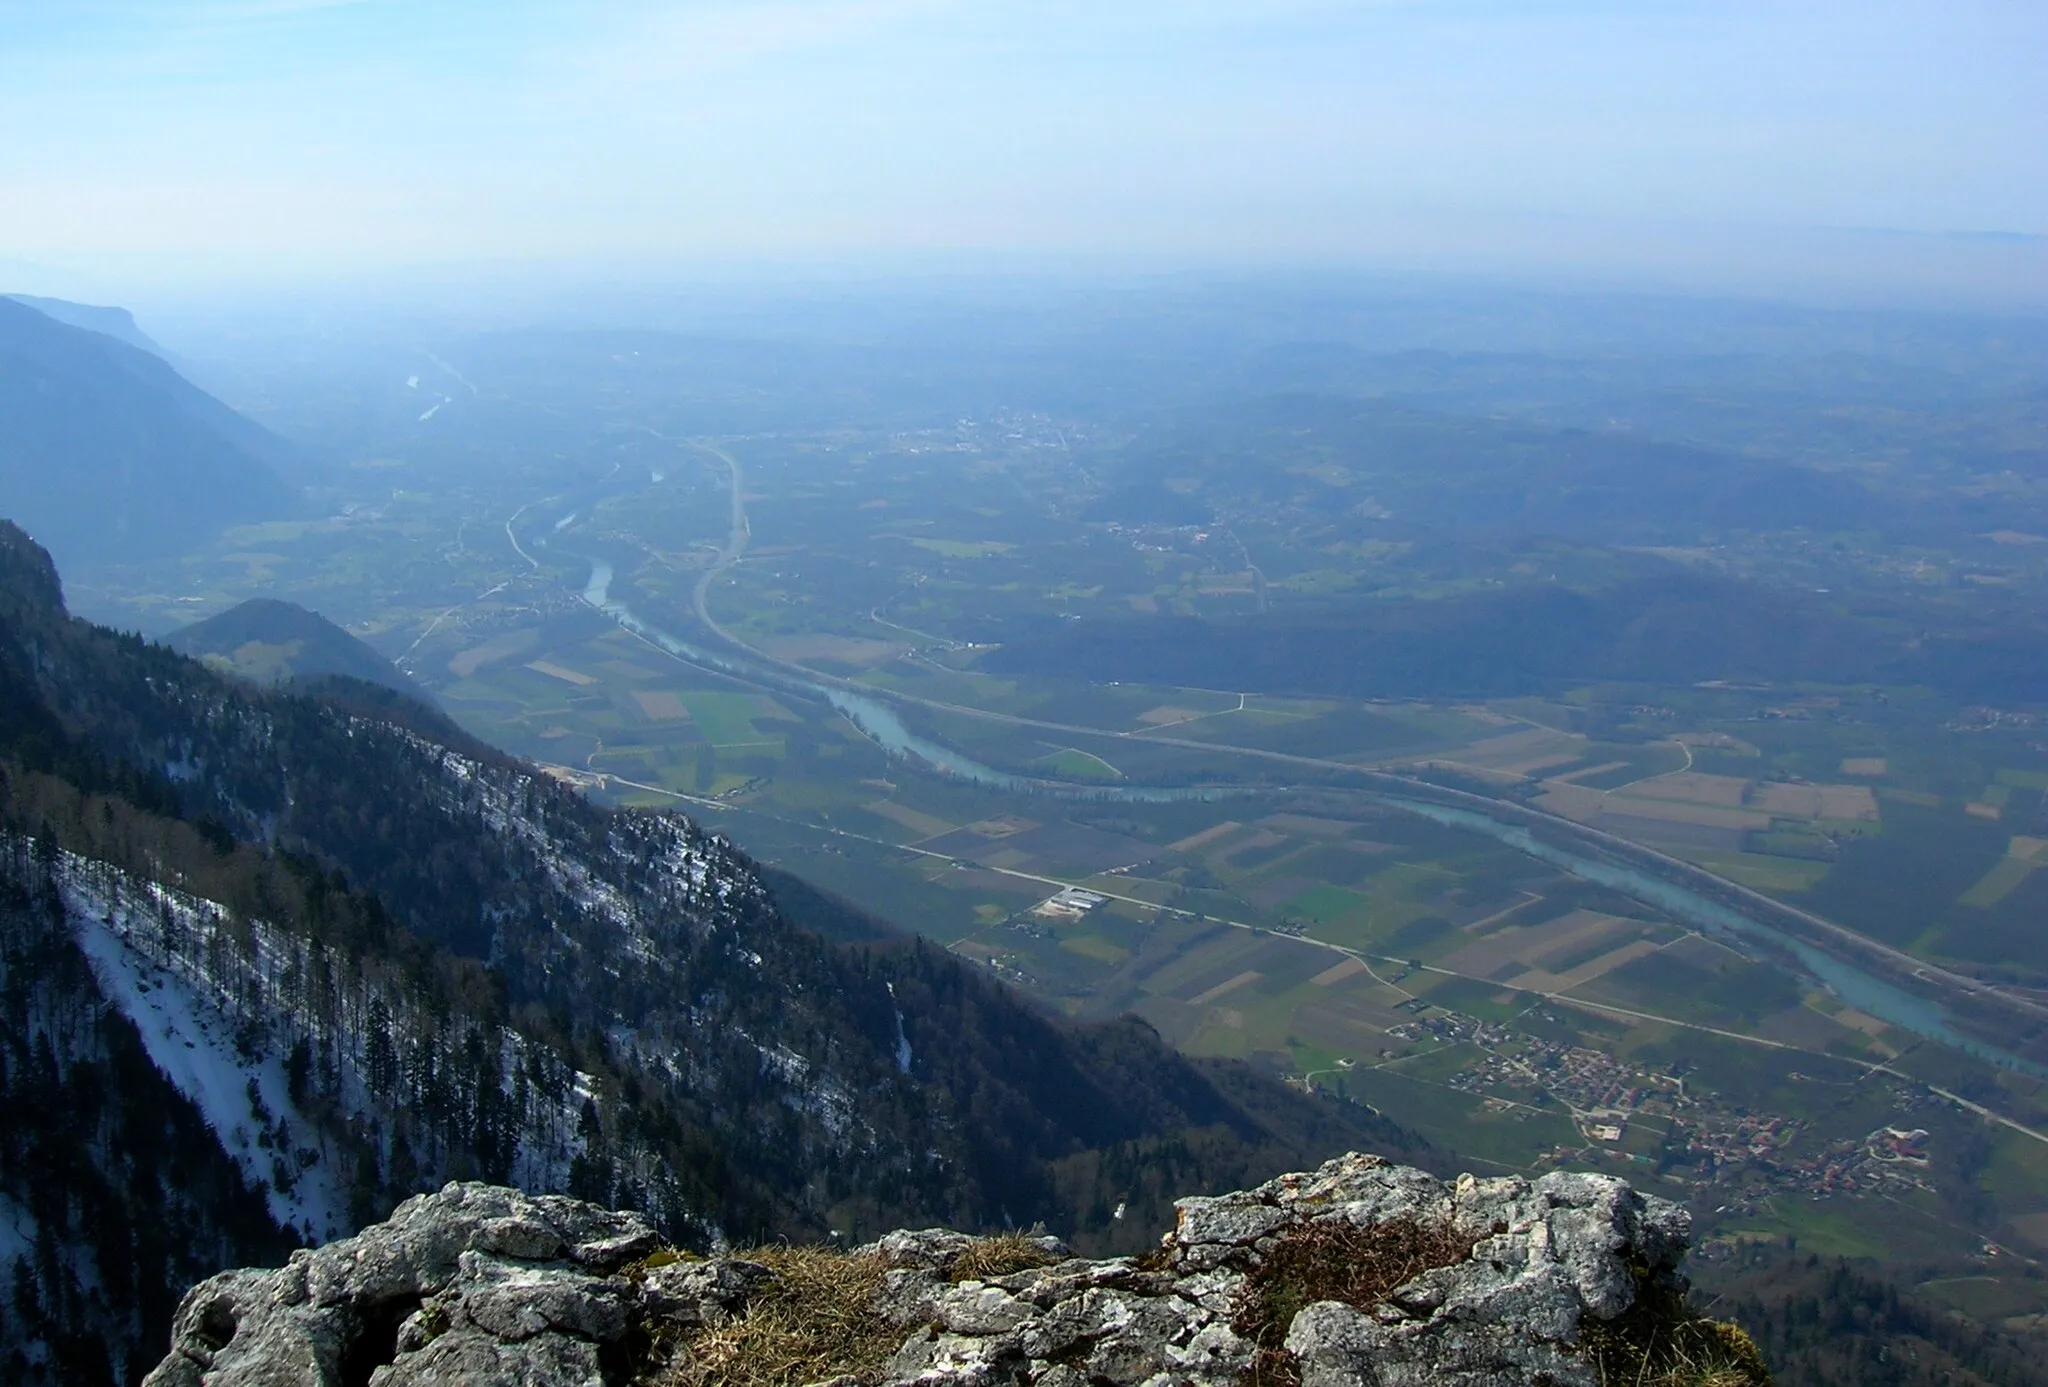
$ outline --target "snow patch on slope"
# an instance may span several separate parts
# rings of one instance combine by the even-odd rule
[[[899,1073],[908,1074],[912,1068],[913,1054],[906,1032],[904,1016],[899,1005],[895,1004],[895,993],[893,983],[887,983],[886,987],[892,1003],[896,1041],[895,1057]]]
[[[245,1061],[234,1044],[232,1023],[181,978],[157,965],[129,943],[131,902],[110,898],[81,869],[84,860],[67,856],[60,889],[78,939],[106,998],[134,1024],[152,1061],[202,1112],[227,1154],[238,1163],[249,1182],[265,1190],[271,1217],[320,1241],[345,1234],[346,1199],[325,1163],[299,1170],[288,1193],[275,1183],[280,1161],[298,1166],[290,1153],[271,1150],[270,1135],[278,1118],[300,1139],[310,1138],[315,1130],[292,1103],[282,1061],[272,1054]],[[251,1086],[273,1120],[266,1124],[251,1097]],[[158,908],[186,909],[165,894]]]

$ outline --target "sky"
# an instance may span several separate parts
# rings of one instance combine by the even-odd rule
[[[356,272],[491,263],[669,264],[962,255],[1105,257],[1132,263],[1373,264],[1631,270],[1697,278],[1865,273],[2048,298],[2048,5],[2031,0],[740,0],[0,0],[0,270]]]

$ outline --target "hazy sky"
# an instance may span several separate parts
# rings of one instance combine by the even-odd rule
[[[1460,247],[1503,256],[1738,257],[1821,229],[2048,234],[2048,10],[2043,0],[1067,0],[676,0],[0,0],[0,260],[76,263],[124,253],[347,267],[540,257],[772,257],[951,249],[1257,261],[1393,259]],[[2008,255],[2014,242],[1967,241],[1966,254]]]

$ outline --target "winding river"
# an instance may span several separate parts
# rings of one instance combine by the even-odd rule
[[[1347,793],[1451,826],[1481,833],[1555,867],[1658,908],[1686,924],[1716,936],[1760,942],[1797,960],[1798,966],[1846,1004],[1911,1033],[1992,1064],[2048,1081],[2048,1067],[1964,1034],[1953,1023],[1953,1013],[1939,1002],[1910,992],[1764,922],[1681,885],[1624,863],[1605,861],[1546,842],[1527,828],[1475,810],[1367,790]],[[823,699],[891,756],[919,761],[945,774],[1004,791],[1072,800],[1136,803],[1210,801],[1281,793],[1278,787],[1078,785],[1025,777],[986,765],[911,730],[883,700],[824,683],[804,680],[784,669],[695,645],[647,621],[609,591],[615,574],[610,563],[592,558],[583,599],[625,629],[685,661],[808,699]]]
[[[1760,941],[1790,953],[1804,970],[1848,1005],[1908,1031],[1993,1064],[2048,1080],[2048,1068],[1957,1031],[1945,1007],[1875,976],[1782,931],[1680,885],[1623,864],[1596,860],[1547,843],[1523,826],[1507,823],[1476,811],[1363,791],[1366,797],[1453,826],[1483,833],[1532,857],[1653,906],[1706,933],[1728,938]]]
[[[589,560],[592,571],[582,596],[587,603],[608,615],[623,628],[686,661],[809,699],[824,699],[890,756],[918,760],[945,774],[1003,790],[1067,799],[1150,803],[1204,801],[1272,793],[1268,787],[1084,785],[1026,777],[991,767],[910,730],[898,714],[882,700],[835,686],[803,680],[777,667],[706,649],[647,622],[609,591],[613,576],[612,566],[604,560]]]

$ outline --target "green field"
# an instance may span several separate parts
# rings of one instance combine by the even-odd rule
[[[1546,808],[1796,903],[1887,943],[2019,985],[2048,985],[2048,876],[2011,854],[2014,837],[2042,836],[2048,761],[2028,723],[1958,731],[1968,714],[1911,689],[1581,683],[1512,697],[1365,701],[1309,687],[1283,691],[1080,679],[1050,668],[992,670],[1009,635],[1130,612],[1260,623],[1295,601],[1478,593],[1515,570],[1434,572],[1392,541],[1307,536],[1312,526],[1245,514],[1228,542],[1195,526],[1091,520],[1094,493],[1065,450],[982,437],[973,453],[872,429],[821,438],[767,435],[723,443],[746,463],[750,551],[709,587],[712,611],[731,632],[885,697],[908,729],[1004,772],[1068,785],[1065,796],[992,788],[888,753],[830,705],[757,662],[739,671],[664,651],[581,601],[588,553],[614,565],[613,595],[679,640],[741,656],[695,619],[692,594],[730,519],[724,469],[677,447],[558,530],[568,488],[538,464],[516,484],[391,492],[382,473],[344,518],[246,531],[101,601],[154,631],[259,589],[314,605],[404,664],[466,729],[620,804],[684,808],[756,855],[950,949],[1078,1019],[1140,1014],[1176,1044],[1365,1102],[1487,1169],[1592,1163],[1686,1199],[1722,1227],[1858,1256],[1881,1246],[1887,1211],[1911,1210],[1912,1238],[1975,1246],[1926,1212],[1927,1190],[1879,1183],[1820,1199],[1812,1169],[1855,1164],[1869,1132],[1897,1119],[1942,1132],[1931,1182],[1946,1190],[1980,1180],[1997,1209],[2048,1214],[2037,1143],[1933,1102],[1931,1082],[2048,1129],[2048,1104],[2031,1086],[1872,1024],[1764,959],[1691,952],[1668,917],[1486,838],[1363,800],[1357,771],[1383,767]],[[1545,541],[1521,561],[1597,577],[1614,556]],[[1065,884],[1123,897],[1074,919],[1033,912]],[[1110,797],[1119,786],[1217,787],[1214,798],[1147,802]],[[1618,1141],[1592,1140],[1593,1113],[1626,1106]],[[1793,1134],[1760,1154],[1745,1121]]]

